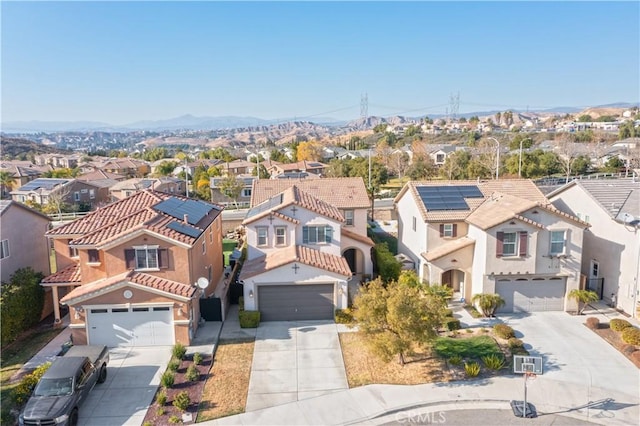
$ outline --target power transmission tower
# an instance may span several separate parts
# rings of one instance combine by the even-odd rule
[[[460,97],[459,92],[454,96],[454,94],[450,95],[450,107],[451,117],[454,121],[457,117],[459,110],[459,99]]]
[[[362,118],[366,121],[368,117],[368,95],[369,94],[365,93],[361,95],[360,114]]]

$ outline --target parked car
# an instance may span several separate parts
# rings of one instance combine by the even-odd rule
[[[39,381],[19,418],[19,425],[67,425],[76,426],[78,419],[78,409],[96,383],[103,383],[107,377],[107,365],[109,361],[109,352],[107,346],[72,346],[63,356],[55,359]]]

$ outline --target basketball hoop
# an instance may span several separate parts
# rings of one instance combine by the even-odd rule
[[[537,378],[537,374],[531,371],[528,371],[524,373],[524,375],[526,380],[534,380]]]

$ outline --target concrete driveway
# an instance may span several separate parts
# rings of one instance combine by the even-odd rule
[[[348,389],[347,381],[336,324],[332,321],[297,321],[295,322],[262,322],[257,329],[246,411],[251,411],[317,396],[341,390]]]
[[[638,402],[640,390],[640,374],[632,362],[584,325],[587,315],[573,316],[563,312],[538,312],[527,314],[502,315],[499,317],[515,329],[517,337],[522,338],[526,347],[532,355],[542,355],[544,359],[544,370],[541,379],[572,383],[582,385],[586,389],[599,388],[631,396]]]
[[[82,405],[79,414],[79,425],[85,426],[102,425],[141,425],[151,402],[160,383],[160,377],[165,370],[171,357],[171,346],[150,347],[111,348],[107,380],[102,384],[97,384]]]

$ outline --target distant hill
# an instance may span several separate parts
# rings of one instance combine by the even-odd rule
[[[12,159],[23,157],[28,153],[39,154],[71,154],[71,151],[63,150],[50,146],[44,145],[27,139],[0,137],[0,150],[3,158]]]

